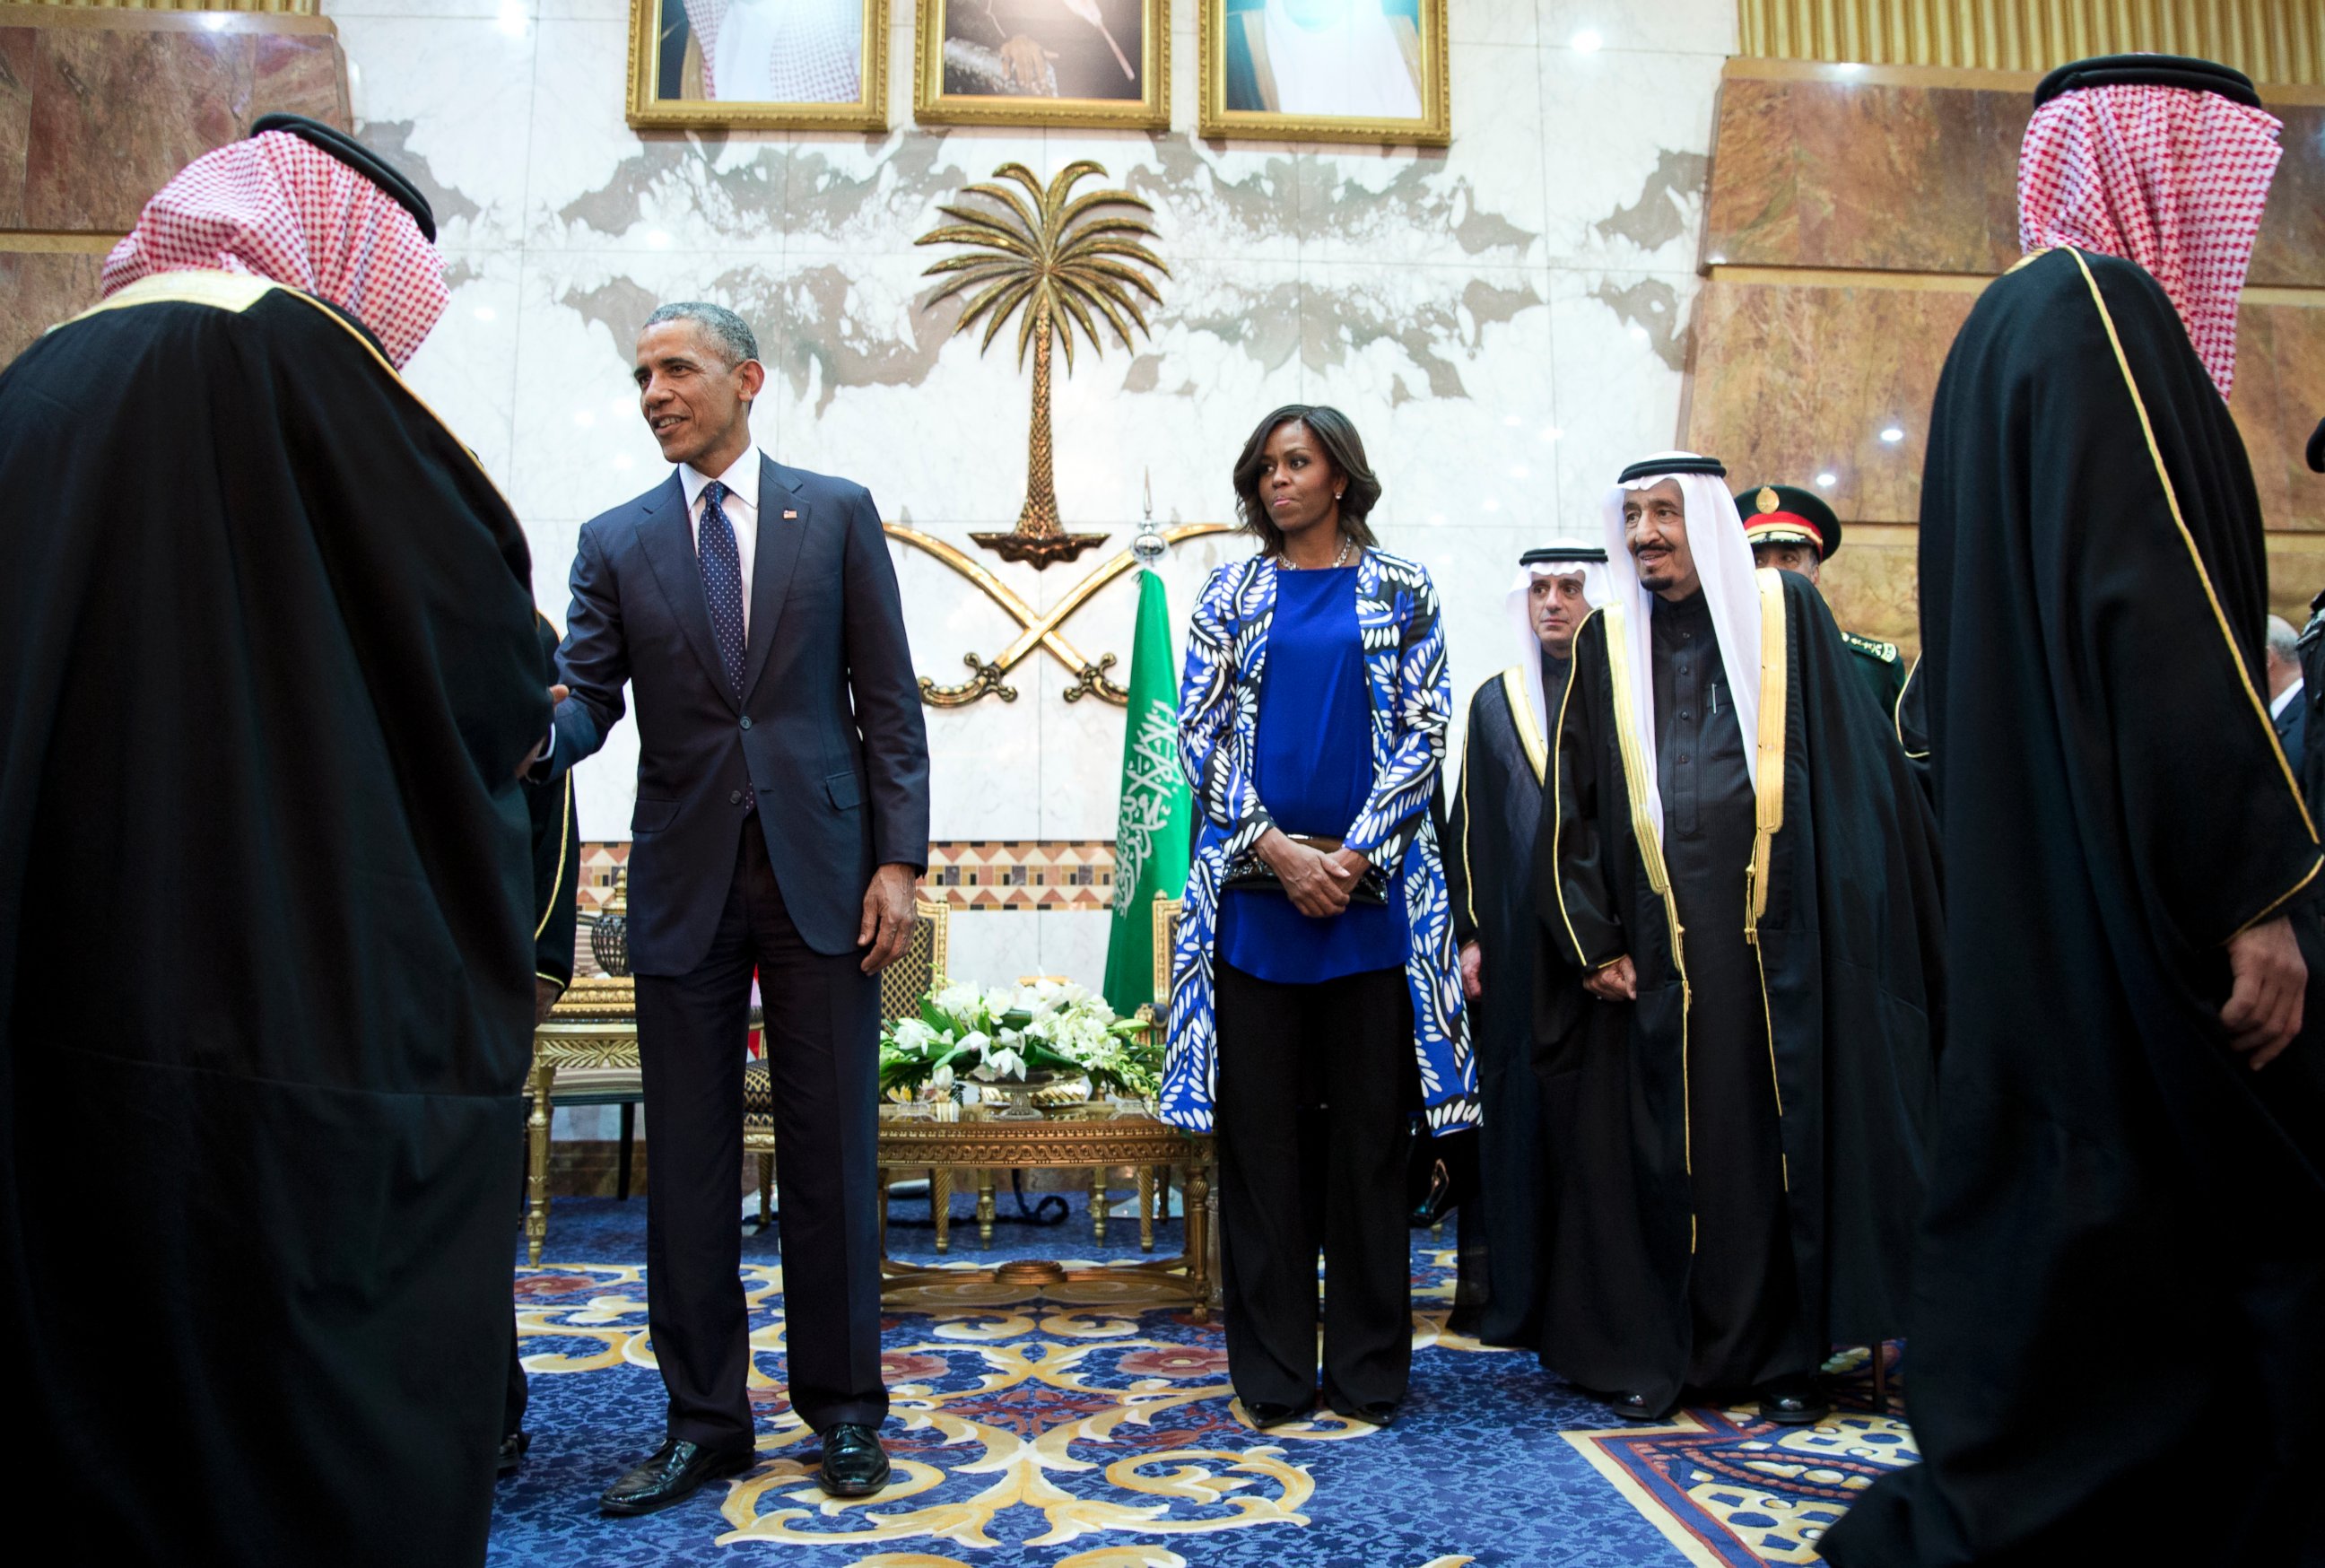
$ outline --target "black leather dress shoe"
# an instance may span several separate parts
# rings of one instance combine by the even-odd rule
[[[1244,1409],[1255,1428],[1264,1431],[1304,1418],[1313,1409],[1311,1405],[1296,1406],[1246,1401]]]
[[[1813,1377],[1778,1378],[1758,1390],[1761,1418],[1780,1425],[1814,1425],[1831,1415],[1831,1404]]]
[[[496,1479],[504,1479],[517,1472],[530,1444],[530,1434],[521,1431],[505,1436],[499,1447]]]
[[[1338,1412],[1345,1416],[1380,1428],[1389,1427],[1398,1415],[1399,1406],[1394,1402],[1384,1401],[1358,1406]]]
[[[852,1498],[874,1495],[885,1488],[890,1479],[890,1465],[874,1427],[845,1423],[830,1429],[822,1435],[822,1455],[818,1482],[828,1496]]]
[[[1659,1406],[1643,1393],[1625,1391],[1612,1395],[1607,1402],[1617,1415],[1626,1421],[1645,1424],[1660,1422],[1669,1414],[1668,1406]]]
[[[749,1469],[753,1461],[752,1449],[712,1450],[690,1441],[668,1440],[652,1457],[627,1471],[601,1496],[600,1508],[604,1514],[626,1517],[653,1513],[682,1501],[709,1481],[736,1475]]]

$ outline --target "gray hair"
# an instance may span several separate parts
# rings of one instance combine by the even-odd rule
[[[749,325],[736,313],[720,305],[701,302],[681,302],[663,304],[653,310],[640,329],[666,322],[681,320],[695,323],[709,336],[730,369],[760,357],[755,338]]]
[[[2266,619],[2265,644],[2267,653],[2286,664],[2299,663],[2298,635],[2290,623],[2282,617],[2272,615]]]

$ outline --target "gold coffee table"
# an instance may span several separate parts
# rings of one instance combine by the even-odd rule
[[[1214,1298],[1211,1192],[1215,1156],[1212,1138],[1188,1133],[1147,1116],[1012,1119],[976,1115],[972,1107],[963,1119],[945,1121],[883,1116],[875,1147],[882,1192],[895,1170],[930,1172],[932,1210],[939,1217],[940,1250],[945,1250],[943,1222],[957,1174],[968,1174],[977,1183],[979,1233],[989,1242],[994,1212],[995,1172],[1013,1168],[1177,1167],[1184,1171],[1184,1250],[1177,1257],[1091,1269],[1071,1269],[1048,1259],[1016,1259],[983,1270],[903,1264],[886,1257],[885,1204],[882,1204],[883,1299],[895,1305],[906,1291],[983,1279],[1005,1285],[1039,1287],[1072,1283],[1137,1280],[1164,1298],[1184,1301],[1198,1321],[1207,1321]]]

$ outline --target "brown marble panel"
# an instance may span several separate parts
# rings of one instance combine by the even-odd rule
[[[94,254],[36,254],[0,253],[0,366],[5,366],[51,327],[84,311],[98,300],[98,278],[102,257]]]
[[[2271,109],[2284,123],[2279,144],[2284,152],[2272,183],[2248,277],[2251,284],[2278,286],[2325,286],[2325,106],[2271,105]]]
[[[2282,617],[2297,628],[2303,626],[2309,617],[2311,598],[2325,588],[2325,553],[2310,548],[2289,547],[2273,543],[2267,551],[2269,585],[2268,602],[2270,612]]]
[[[23,179],[29,132],[35,35],[29,27],[0,28],[0,229],[22,226]]]
[[[1897,644],[1910,660],[1919,649],[1916,545],[1910,543],[1852,543],[1845,535],[1842,548],[1822,567],[1820,582],[1837,621],[1847,630]]]
[[[2018,257],[2015,167],[2032,103],[2024,90],[1730,76],[1723,82],[1716,118],[1703,255],[1734,264],[1997,274]],[[2280,162],[2248,281],[2269,286],[2325,286],[2325,105],[2271,105],[2284,124]]]
[[[2266,524],[2272,532],[2325,532],[2325,479],[2305,465],[2305,441],[2325,413],[2325,307],[2246,303],[2239,311],[2237,378],[2230,406],[2245,441]]]
[[[1707,194],[1704,256],[1738,264],[1801,265],[1800,204],[1797,189],[1799,162],[1791,123],[1790,83],[1732,76],[1720,83],[1715,116],[1715,139]]]
[[[1820,471],[1832,471],[1839,482],[1825,492],[1845,522],[1910,523],[1915,520],[1927,416],[1943,357],[1976,296],[1968,292],[1937,290],[1740,283],[1714,279],[1697,296],[1695,361],[1685,440],[1690,449],[1718,454],[1740,482],[1809,482]],[[1904,433],[1902,441],[1884,442],[1879,432],[1894,424]]]
[[[123,230],[132,226],[146,199],[171,175],[199,154],[242,135],[255,116],[280,108],[347,124],[344,65],[335,39],[325,35],[60,28],[39,30],[22,225],[32,228],[82,232]]]

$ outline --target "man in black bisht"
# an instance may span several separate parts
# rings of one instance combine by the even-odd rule
[[[1454,1326],[1492,1344],[1537,1347],[1550,1164],[1542,1130],[1541,1085],[1532,1068],[1533,963],[1536,944],[1532,869],[1547,765],[1549,731],[1566,691],[1573,636],[1593,603],[1607,597],[1604,545],[1561,540],[1525,552],[1505,601],[1515,663],[1479,686],[1469,702],[1460,778],[1445,843],[1448,892],[1477,1057],[1481,1102],[1476,1186],[1460,1207],[1459,1276]]]
[[[2288,917],[2319,887],[2320,849],[2257,687],[2266,597],[2262,514],[2229,408],[2237,300],[2275,159],[2277,125],[2241,75],[2206,62],[2139,54],[2062,67],[2040,86],[2019,164],[2024,261],[1985,291],[1950,350],[1935,398],[1920,515],[1924,673],[1949,888],[1946,949],[1952,989],[1927,1214],[1917,1248],[1908,1396],[1922,1464],[1880,1480],[1826,1538],[1825,1554],[1844,1565],[2113,1562],[2268,1565],[2316,1560],[2317,1407],[2325,1393],[2325,1193],[2314,1043],[2299,1044],[2304,968]]]
[[[1821,598],[1796,574],[1757,571],[1717,460],[1673,452],[1627,468],[1604,507],[1612,592],[1579,630],[1536,854],[1542,962],[1536,1028],[1557,1175],[1542,1355],[1546,1365],[1635,1421],[1660,1419],[1690,1387],[1715,1398],[1756,1391],[1767,1420],[1811,1424],[1829,1408],[1815,1377],[1833,1344],[1876,1344],[1900,1331],[1939,1017],[1938,888],[1931,823],[1896,748],[1861,744],[1880,716]]]
[[[406,1563],[482,1561],[507,1370],[511,1218],[519,1174],[534,927],[518,770],[549,724],[523,532],[492,482],[396,375],[446,302],[427,204],[351,141],[306,121],[213,151],[170,181],[105,264],[105,302],[36,342],[0,376],[0,1334],[14,1353],[14,1426],[39,1452],[29,1496],[116,1562]]]
[[[533,895],[534,1025],[543,1023],[572,980],[578,924],[578,884],[580,848],[570,772],[566,770],[542,783],[529,780],[523,784],[530,827]],[[503,1478],[517,1472],[529,1448],[530,1435],[523,1429],[530,1392],[512,1315],[509,1363],[496,1474]],[[552,700],[563,700],[569,689],[553,682],[560,635],[544,615],[535,617],[544,683]]]

